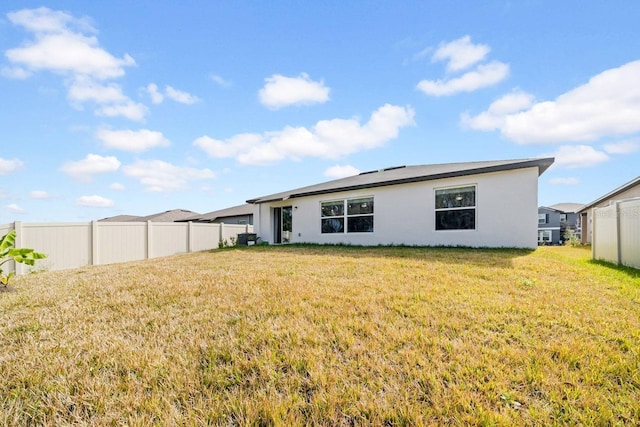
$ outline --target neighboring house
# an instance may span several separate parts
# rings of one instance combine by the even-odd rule
[[[253,225],[253,205],[249,204],[244,204],[242,205],[236,206],[200,215],[196,215],[179,220],[179,222],[200,222],[213,223],[236,224],[242,224]]]
[[[199,215],[197,212],[181,209],[176,209],[145,216],[120,215],[99,220],[102,222],[145,222],[149,221],[156,222],[175,222],[188,217]]]
[[[581,230],[580,223],[580,215],[576,212],[584,205],[577,203],[560,203],[548,207],[542,206],[538,208],[538,244],[550,244],[554,245],[563,244],[565,239],[565,234],[567,229],[573,230],[575,236],[579,238]]]
[[[526,159],[393,167],[359,174],[354,176],[248,200],[254,207],[254,229],[260,239],[272,243],[291,243],[302,242],[326,244],[380,245],[395,244],[429,246],[512,247],[537,248],[536,218],[538,193],[538,177],[554,162],[553,158]]]
[[[135,221],[142,217],[139,216],[129,215],[119,215],[111,217],[105,218],[104,218],[97,221],[104,222],[128,222]]]
[[[640,176],[639,176],[597,199],[592,202],[585,205],[577,211],[581,216],[581,222],[583,226],[582,243],[592,243],[592,227],[593,209],[596,208],[609,206],[611,204],[616,201],[640,197]]]

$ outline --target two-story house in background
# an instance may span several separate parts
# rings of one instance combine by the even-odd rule
[[[547,207],[541,205],[538,209],[538,244],[543,245],[556,245],[563,244],[566,238],[565,234],[568,229],[573,231],[573,234],[579,239],[581,235],[581,218],[577,211],[584,205],[579,203],[560,203]]]

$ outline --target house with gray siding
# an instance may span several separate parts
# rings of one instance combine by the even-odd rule
[[[538,244],[543,245],[554,245],[563,244],[565,240],[565,234],[567,230],[572,230],[575,236],[580,238],[581,228],[580,215],[576,212],[584,205],[579,203],[561,203],[546,207],[541,205],[538,209]]]

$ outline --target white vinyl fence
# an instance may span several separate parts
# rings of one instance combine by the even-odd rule
[[[102,222],[95,221],[86,223],[16,223],[0,225],[0,237],[14,229],[17,233],[15,246],[33,249],[47,255],[45,259],[37,261],[34,267],[9,262],[1,267],[5,272],[15,271],[18,275],[33,270],[59,270],[92,265],[106,264],[146,259],[218,248],[220,242],[230,243],[238,234],[253,231],[253,226],[248,225],[197,223],[151,222]]]
[[[636,268],[640,268],[640,198],[615,202],[610,206],[594,209],[593,222],[592,256],[596,259]]]

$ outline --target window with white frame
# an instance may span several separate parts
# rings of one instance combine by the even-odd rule
[[[538,216],[538,224],[546,224],[548,221],[548,214],[543,213],[539,213]]]
[[[374,232],[374,202],[373,197],[364,197],[344,200],[321,202],[321,231],[323,234],[336,233],[351,233]]]
[[[435,226],[436,230],[472,230],[476,229],[476,185],[435,190],[435,218],[436,222]]]
[[[539,230],[538,233],[538,242],[541,243],[547,243],[551,242],[552,238],[552,231],[550,230]]]

